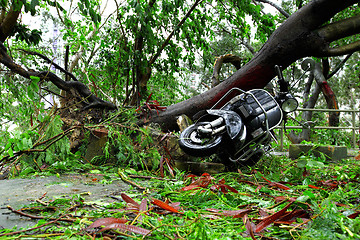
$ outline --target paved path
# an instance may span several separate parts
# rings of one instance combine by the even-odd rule
[[[114,181],[109,184],[101,184],[102,176],[98,175],[81,175],[75,174],[73,175],[66,175],[58,177],[54,176],[46,177],[39,177],[32,179],[20,179],[0,180],[0,228],[13,228],[14,226],[21,227],[32,226],[38,221],[33,221],[28,218],[23,218],[7,209],[7,204],[16,209],[29,204],[40,198],[42,195],[46,193],[46,197],[45,201],[53,198],[67,196],[72,196],[76,194],[89,193],[82,195],[85,199],[86,202],[93,201],[100,201],[111,202],[116,201],[109,197],[109,195],[113,195],[118,196],[120,193],[128,190],[129,186],[121,181]]]

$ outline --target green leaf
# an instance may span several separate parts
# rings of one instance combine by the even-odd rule
[[[14,156],[12,148],[9,148],[8,151],[9,156],[12,157]]]
[[[90,4],[89,0],[83,0],[84,3],[87,8],[90,8]]]
[[[12,143],[9,141],[6,145],[4,150],[6,151],[7,150],[10,148]],[[10,140],[11,140],[11,139],[10,138]]]
[[[315,199],[316,197],[312,192],[307,190],[308,191],[304,191],[303,193],[305,197],[306,196],[310,198],[311,199]]]
[[[307,195],[303,195],[299,197],[295,200],[301,202],[306,202],[310,197]]]
[[[297,161],[297,166],[300,168],[304,168],[307,164],[308,161],[305,159],[301,159]]]
[[[34,76],[30,76],[30,79],[35,82],[38,83],[40,81],[40,77]]]
[[[39,0],[31,0],[30,7],[31,10],[35,11],[35,7],[39,5]]]
[[[324,163],[317,161],[309,160],[307,164],[309,167],[318,168],[322,168],[324,167]]]

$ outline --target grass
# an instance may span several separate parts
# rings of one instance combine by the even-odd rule
[[[153,173],[144,171],[140,172],[129,169],[122,171],[130,184],[135,183],[130,190],[117,197],[117,202],[103,204],[88,204],[80,195],[54,200],[45,198],[20,211],[32,217],[45,217],[37,221],[36,229],[0,229],[0,239],[34,239],[38,238],[49,239],[193,239],[337,239],[360,239],[360,217],[356,215],[360,210],[360,189],[359,184],[360,162],[352,158],[343,160],[337,163],[329,163],[321,159],[309,155],[294,161],[285,157],[266,157],[252,169],[243,169],[237,172],[227,172],[210,176],[205,174],[201,177],[187,177],[186,173],[177,171],[174,178],[160,178]],[[109,181],[120,179],[116,171],[112,173],[108,170],[102,170]],[[91,228],[93,222],[99,222],[109,230],[98,232],[101,227]],[[156,177],[150,179],[132,178],[128,176],[133,175]],[[131,231],[119,231],[125,228],[119,219],[127,220],[125,227]],[[20,214],[14,210],[13,214]]]

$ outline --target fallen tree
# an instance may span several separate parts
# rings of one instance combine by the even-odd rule
[[[356,15],[339,21],[330,21],[336,14],[347,8],[359,3],[355,0],[344,1],[330,0],[315,0],[300,8],[297,12],[293,14],[279,27],[275,31],[263,46],[247,64],[243,66],[230,77],[215,87],[201,94],[179,103],[169,106],[165,111],[161,112],[153,111],[152,118],[141,121],[141,125],[150,122],[160,123],[163,130],[170,130],[177,129],[176,118],[184,113],[191,118],[199,111],[210,107],[216,103],[230,88],[237,87],[246,90],[257,88],[263,88],[276,74],[274,70],[274,65],[279,65],[285,68],[295,61],[309,56],[318,57],[340,56],[351,53],[360,49],[360,41],[353,42],[342,46],[331,47],[333,42],[348,36],[360,33],[360,15]]]
[[[285,68],[297,60],[309,56],[318,57],[339,56],[351,53],[360,49],[360,41],[349,43],[345,45],[333,47],[332,43],[347,36],[351,36],[360,32],[360,15],[354,15],[339,21],[331,20],[336,14],[350,7],[356,7],[359,3],[355,0],[344,1],[328,0],[313,0],[293,14],[274,32],[263,46],[247,64],[243,66],[229,78],[208,91],[182,102],[170,106],[164,111],[153,111],[150,118],[139,120],[139,124],[145,124],[151,122],[159,123],[163,130],[170,130],[177,129],[176,118],[184,113],[191,118],[199,111],[210,107],[222,97],[230,88],[237,87],[246,90],[256,88],[262,88],[275,76],[274,65],[279,65]],[[73,81],[66,81],[49,71],[39,71],[28,70],[16,63],[8,53],[5,47],[0,45],[0,62],[12,72],[29,79],[34,78],[51,82],[59,88],[78,98],[82,104],[81,109],[98,108],[116,109],[115,104],[103,100],[93,94],[87,86],[76,79],[66,70],[56,67]],[[4,41],[9,36],[11,31],[6,28],[10,26],[5,20],[0,23],[0,41]],[[15,20],[19,17],[17,11],[9,11],[8,16]],[[42,57],[46,61],[55,66],[50,60]]]

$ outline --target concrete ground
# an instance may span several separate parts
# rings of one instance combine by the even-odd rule
[[[102,177],[98,175],[77,175],[65,175],[58,177],[54,176],[44,177],[39,177],[32,179],[20,179],[0,180],[0,228],[13,228],[14,226],[21,227],[32,226],[37,222],[28,218],[19,216],[19,215],[11,212],[7,207],[8,204],[15,209],[18,209],[25,205],[28,205],[38,199],[46,193],[46,197],[44,201],[58,197],[70,196],[70,197],[76,194],[82,194],[86,202],[94,201],[99,202],[99,201],[110,202],[117,201],[108,196],[118,196],[120,193],[128,190],[130,186],[121,181],[114,181],[109,184],[100,184]]]

